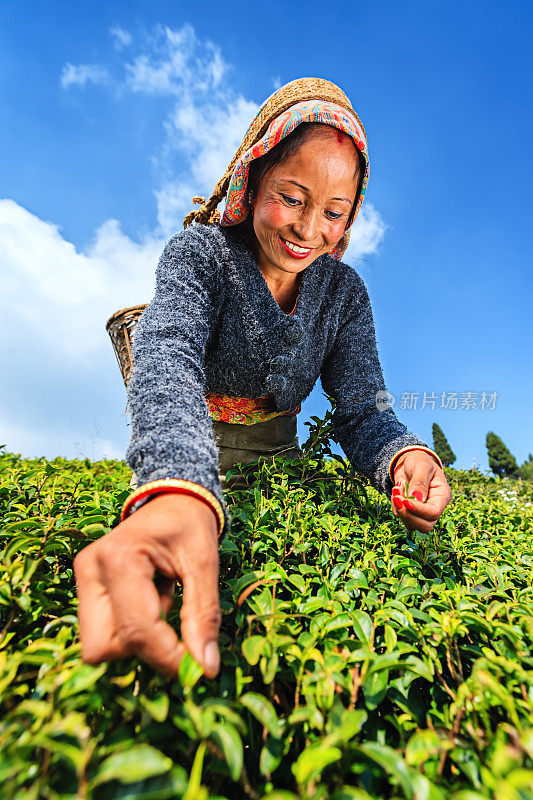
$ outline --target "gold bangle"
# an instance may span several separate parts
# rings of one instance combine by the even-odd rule
[[[164,478],[144,484],[136,489],[129,495],[124,504],[121,513],[121,521],[124,521],[130,514],[133,505],[140,500],[152,494],[177,493],[185,493],[199,498],[209,505],[218,518],[218,534],[220,538],[225,522],[225,517],[223,509],[217,498],[203,486],[194,482],[182,479]]]
[[[399,457],[402,454],[412,450],[420,450],[427,453],[432,456],[440,468],[443,469],[443,465],[440,459],[436,453],[432,450],[430,448],[418,445],[412,445],[401,449],[394,455],[390,461],[388,470],[390,479],[393,484],[394,480],[393,469],[394,463]]]

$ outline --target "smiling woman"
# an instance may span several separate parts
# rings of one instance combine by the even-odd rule
[[[338,129],[315,122],[306,122],[298,126],[273,149],[251,162],[247,182],[248,195],[247,199],[251,209],[270,189],[274,201],[282,198],[284,207],[299,209],[300,218],[305,212],[306,205],[322,201],[324,215],[333,222],[337,221],[338,225],[330,228],[330,248],[341,239],[345,228],[349,228],[353,221],[366,169],[365,158],[352,138]],[[239,227],[255,251],[261,238],[256,229],[258,215],[249,214]],[[314,257],[319,256],[313,243],[308,246],[285,240],[289,249],[304,258],[314,250]],[[340,187],[338,191],[341,196],[336,196],[336,182]],[[331,184],[331,194],[327,191]],[[263,191],[259,195],[260,185]]]
[[[248,178],[248,202],[251,212],[241,224],[243,234],[253,249],[259,266],[268,283],[274,286],[295,286],[298,282],[295,278],[313,260],[334,248],[352,222],[365,170],[364,158],[351,137],[332,127],[319,123],[307,122],[298,126],[271,151],[251,163]],[[280,260],[280,246],[288,257]],[[302,262],[296,266],[295,260]]]
[[[323,390],[337,401],[332,421],[339,441],[351,464],[393,502],[392,510],[409,529],[430,531],[452,496],[437,455],[399,421],[391,409],[376,402],[386,391],[376,345],[372,311],[365,284],[355,270],[341,261],[365,194],[370,170],[365,129],[347,97],[336,85],[322,79],[306,78],[288,83],[265,101],[252,121],[242,143],[209,200],[185,217],[183,230],[170,238],[156,268],[156,293],[137,323],[133,341],[134,368],[128,388],[128,407],[132,416],[132,433],[126,459],[139,484],[126,500],[118,528],[80,553],[76,562],[83,657],[91,663],[134,653],[167,674],[175,675],[185,646],[212,677],[219,670],[217,639],[220,622],[217,538],[226,533],[232,522],[222,494],[228,467],[275,453],[299,456],[295,417],[320,376]],[[182,643],[162,619],[177,579],[183,580]],[[409,482],[409,499],[395,486],[404,479]],[[152,579],[157,569],[167,579],[156,586]],[[216,207],[225,198],[222,218]]]

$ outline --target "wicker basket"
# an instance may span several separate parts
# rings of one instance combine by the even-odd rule
[[[106,329],[110,336],[115,354],[121,371],[125,386],[127,388],[132,374],[133,368],[132,341],[135,328],[142,313],[147,308],[148,304],[144,304],[123,309],[116,312],[109,318],[106,324]]]

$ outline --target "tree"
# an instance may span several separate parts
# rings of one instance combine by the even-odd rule
[[[519,469],[520,475],[523,479],[533,481],[533,454],[530,453],[527,460],[521,465]]]
[[[456,461],[456,457],[451,448],[442,430],[437,423],[433,423],[432,428],[434,449],[444,465],[449,466]]]
[[[488,452],[489,464],[490,468],[494,474],[500,477],[508,476],[509,477],[519,477],[519,468],[515,458],[510,452],[502,440],[493,432],[488,432],[486,438],[486,444]]]

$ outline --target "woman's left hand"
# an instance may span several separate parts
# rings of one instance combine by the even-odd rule
[[[395,486],[392,491],[392,506],[393,514],[400,518],[405,527],[409,530],[416,530],[426,533],[432,530],[437,521],[452,498],[452,493],[443,471],[429,455],[422,451],[412,450],[400,459],[394,468]],[[405,494],[404,481],[408,481],[408,491],[410,496],[417,499],[407,499]]]

